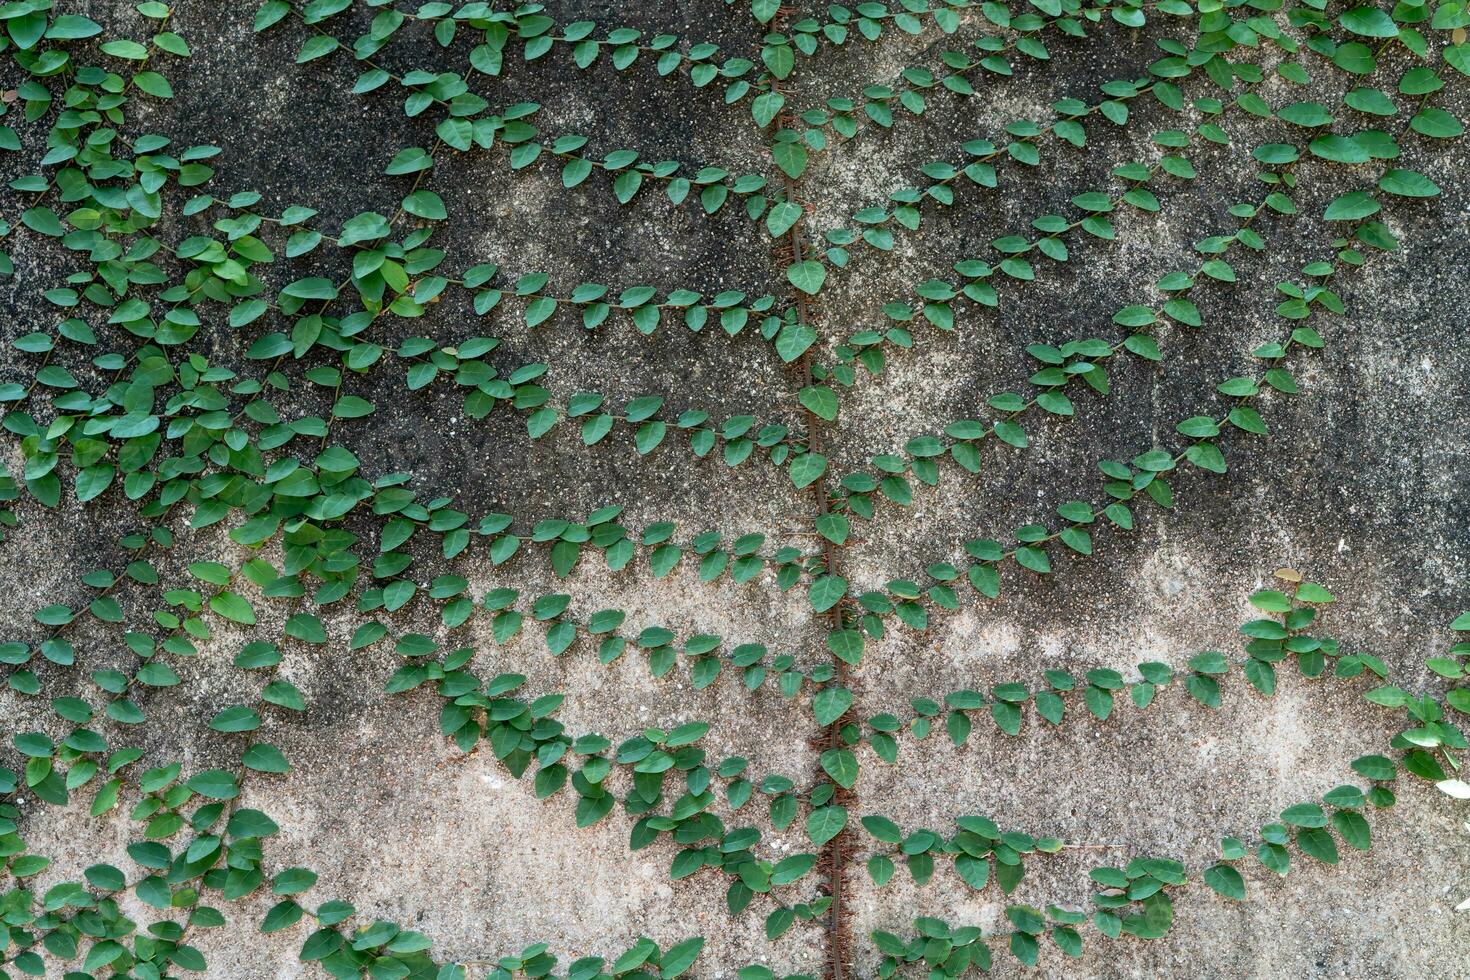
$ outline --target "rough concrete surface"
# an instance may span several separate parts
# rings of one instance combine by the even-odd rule
[[[1228,475],[1183,474],[1173,512],[1145,507],[1132,535],[1100,529],[1092,558],[1057,556],[1049,578],[1007,573],[1000,601],[973,600],[922,634],[896,628],[850,673],[862,716],[904,708],[909,698],[1106,665],[1125,672],[1148,658],[1181,665],[1198,650],[1237,652],[1249,594],[1285,564],[1336,592],[1326,631],[1383,658],[1407,687],[1433,682],[1422,662],[1451,643],[1447,622],[1470,604],[1470,302],[1466,144],[1404,139],[1404,156],[1445,190],[1431,202],[1395,200],[1384,217],[1405,247],[1344,278],[1348,314],[1321,327],[1328,344],[1298,368],[1302,394],[1265,400],[1272,437],[1230,442]],[[544,802],[483,754],[466,759],[438,733],[438,698],[381,693],[399,662],[390,649],[347,652],[355,615],[328,615],[329,645],[291,650],[284,668],[312,706],[273,730],[294,771],[245,792],[283,827],[267,848],[268,868],[307,864],[322,875],[313,893],[428,933],[444,959],[489,960],[542,940],[565,957],[618,953],[643,934],[667,944],[701,933],[708,943],[693,976],[728,977],[748,963],[819,974],[827,942],[819,925],[799,926],[773,945],[762,937],[760,904],[732,921],[716,873],[670,882],[671,843],[630,854],[623,814],[580,831],[563,796]],[[1170,690],[1155,707],[1097,722],[1074,703],[1059,730],[1029,714],[1024,737],[1010,740],[982,722],[966,746],[906,740],[891,769],[866,754],[852,809],[943,831],[958,814],[985,813],[1007,827],[1100,847],[1119,862],[1144,853],[1208,863],[1225,834],[1248,839],[1283,807],[1344,783],[1356,755],[1382,750],[1393,731],[1352,685],[1282,674],[1282,689],[1268,702],[1232,681],[1215,713]],[[906,511],[887,504],[840,558],[858,590],[963,558],[962,542],[1047,518],[1062,500],[1098,498],[1096,462],[1173,444],[1174,422],[1224,406],[1213,385],[1251,364],[1250,350],[1282,333],[1268,285],[1331,253],[1329,229],[1311,217],[1344,188],[1344,169],[1302,164],[1299,218],[1264,220],[1265,252],[1234,257],[1243,283],[1197,290],[1204,327],[1163,331],[1164,365],[1119,360],[1110,397],[1076,391],[1077,417],[1032,424],[1029,451],[987,445],[978,477],[951,468]],[[1284,881],[1252,868],[1248,903],[1229,903],[1197,884],[1180,895],[1174,931],[1159,941],[1090,942],[1080,961],[1047,950],[1033,975],[1064,977],[1469,977],[1470,917],[1452,910],[1470,895],[1465,809],[1420,783],[1373,821],[1374,849],[1329,868],[1299,858]],[[953,334],[918,326],[915,349],[894,352],[882,377],[862,379],[823,436],[837,474],[963,417],[985,417],[990,394],[1026,387],[1026,343],[1118,335],[1107,319],[1122,304],[1154,301],[1157,277],[1192,261],[1192,242],[1235,227],[1225,208],[1257,191],[1244,149],[1272,138],[1272,125],[1238,122],[1236,146],[1191,152],[1200,178],[1169,185],[1161,215],[1119,214],[1117,242],[1078,241],[1066,267],[1041,261],[1037,282],[1003,289],[999,310],[963,309]],[[757,459],[734,471],[670,442],[644,460],[624,434],[586,450],[569,430],[531,443],[520,415],[468,420],[443,386],[411,393],[387,370],[358,382],[385,409],[340,431],[369,475],[406,470],[423,496],[454,495],[466,512],[508,511],[527,521],[621,504],[629,528],[661,520],[806,547],[815,498]],[[252,35],[253,6],[182,0],[175,22],[196,53],[168,70],[178,98],[150,108],[139,125],[177,141],[221,145],[215,193],[259,189],[265,214],[305,204],[334,224],[363,209],[395,209],[404,183],[379,174],[397,146],[428,143],[430,123],[405,118],[391,91],[355,97],[348,57],[294,66],[299,27]],[[558,281],[788,293],[781,260],[736,203],[712,218],[647,191],[622,208],[599,176],[568,193],[550,165],[512,173],[499,154],[470,154],[435,175],[450,214],[449,268],[498,261],[510,276],[541,269]],[[498,368],[544,360],[553,393],[665,394],[669,406],[808,425],[795,396],[802,378],[759,338],[665,324],[649,338],[619,319],[592,333],[563,317],[530,332],[509,316],[488,327],[452,298],[402,335],[499,335]],[[633,656],[605,669],[584,651],[553,660],[534,633],[498,648],[482,622],[454,645],[476,645],[481,673],[523,672],[532,692],[566,691],[565,724],[624,738],[649,725],[711,719],[710,756],[748,755],[754,772],[814,773],[810,708],[765,689],[751,698],[732,677],[694,693],[682,668],[655,682]],[[1101,80],[1142,73],[1163,26],[1054,42],[1052,58],[963,100],[932,92],[930,112],[818,158],[801,182],[818,233],[915,180],[920,166],[1068,95],[1092,102]],[[963,189],[886,255],[863,249],[824,291],[814,317],[824,351],[853,330],[883,325],[882,305],[1082,190],[1105,186],[1113,164],[1150,155],[1147,135],[1180,121],[1141,99],[1125,139],[1091,123],[1088,148],[1048,151],[1034,173],[1003,169],[999,190]],[[595,147],[779,175],[745,110],[651,69],[579,71],[561,53],[477,84],[491,102],[539,101],[544,132],[585,131]],[[823,631],[800,592],[779,594],[769,574],[746,585],[701,585],[690,566],[663,580],[590,562],[558,584],[544,561],[460,561],[476,596],[497,585],[574,594],[575,609],[627,608],[630,623],[720,634],[819,660]],[[996,928],[1009,901],[1082,906],[1095,849],[1036,859],[1016,896],[970,892],[947,864],[921,889],[903,873],[881,890],[854,864],[847,877],[855,977],[876,976],[871,929],[905,932],[916,914]],[[23,503],[0,565],[0,619],[6,635],[34,630],[31,609],[80,597],[76,572],[104,563],[128,521],[127,508]],[[226,749],[206,720],[254,690],[229,664],[247,631],[220,629],[174,689],[149,693],[148,757],[204,766]],[[670,32],[754,56],[761,35],[742,3],[551,3],[553,15]],[[261,937],[265,895],[240,903],[226,927],[198,937],[214,976],[244,979],[314,975],[296,956],[304,928]],[[790,99],[801,107],[887,79],[945,46],[932,30],[801,62]],[[122,863],[135,826],[30,802],[25,834],[57,880],[101,859]],[[17,251],[17,275],[5,288],[3,381],[19,372],[7,342],[50,314],[35,296],[71,271],[62,256]],[[245,550],[207,532],[184,533],[162,569],[177,578],[189,559],[239,560]],[[39,699],[0,690],[5,734],[55,723]],[[421,29],[384,55],[398,69],[452,65]],[[90,669],[127,659],[114,634],[90,625],[74,638]],[[109,24],[137,21],[125,3],[70,4]],[[237,364],[250,338],[220,330],[212,357]],[[773,858],[807,845],[799,824],[765,842]],[[77,670],[47,678],[53,695],[88,684]],[[426,611],[394,625],[433,633],[437,620]],[[1443,104],[1470,110],[1463,77]],[[1334,99],[1343,81],[1334,73],[1315,94]],[[996,975],[1027,973],[1003,955]],[[967,14],[959,38],[982,32]]]

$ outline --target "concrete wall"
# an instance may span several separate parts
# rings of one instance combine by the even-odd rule
[[[864,716],[951,689],[1155,659],[1179,665],[1201,649],[1236,652],[1248,594],[1286,564],[1337,592],[1328,631],[1383,658],[1407,684],[1429,684],[1423,658],[1449,645],[1448,621],[1470,603],[1466,474],[1470,321],[1465,146],[1405,138],[1405,157],[1445,188],[1432,202],[1395,201],[1385,217],[1405,248],[1345,277],[1346,316],[1321,326],[1328,345],[1300,366],[1301,396],[1266,400],[1272,438],[1230,443],[1226,476],[1184,475],[1173,513],[1149,509],[1135,534],[1099,532],[1095,556],[1062,558],[1050,579],[1008,573],[1003,595],[873,645],[852,678]],[[641,934],[669,943],[697,933],[709,940],[694,975],[719,978],[750,962],[816,974],[825,948],[820,927],[800,927],[770,946],[756,910],[730,921],[717,874],[670,883],[671,843],[629,854],[624,815],[579,831],[564,797],[542,803],[490,759],[462,756],[437,733],[437,697],[381,693],[398,660],[390,650],[347,652],[355,616],[329,618],[330,645],[293,651],[284,670],[312,702],[304,716],[275,730],[295,769],[245,794],[281,822],[267,865],[307,864],[322,873],[314,892],[430,934],[443,958],[490,959],[544,940],[566,956],[618,953]],[[1173,691],[1162,705],[1096,722],[1075,706],[1066,725],[1010,740],[986,727],[958,750],[940,736],[903,746],[898,768],[864,765],[853,812],[884,812],[906,826],[947,827],[954,816],[977,811],[1034,834],[1205,863],[1227,833],[1248,838],[1281,808],[1345,782],[1351,758],[1383,748],[1393,730],[1349,685],[1288,679],[1271,702],[1231,685],[1221,711],[1207,712]],[[1181,895],[1174,932],[1155,942],[1091,943],[1081,961],[1044,953],[1044,976],[1467,977],[1465,811],[1426,785],[1404,786],[1398,807],[1374,819],[1375,848],[1330,868],[1301,862],[1284,881],[1253,871],[1248,903],[1230,904],[1197,884]],[[1077,418],[1033,425],[1029,452],[989,453],[981,476],[950,475],[906,512],[889,507],[843,554],[843,569],[859,589],[914,575],[976,534],[998,536],[1074,497],[1097,497],[1096,459],[1136,454],[1169,437],[1176,420],[1223,405],[1212,385],[1248,365],[1250,349],[1281,333],[1267,285],[1330,253],[1317,214],[1344,186],[1343,170],[1309,162],[1300,167],[1302,217],[1264,222],[1271,248],[1240,261],[1241,287],[1206,286],[1202,329],[1164,332],[1165,363],[1119,362],[1109,398],[1079,393]],[[660,520],[803,545],[815,498],[757,461],[732,472],[670,444],[643,460],[621,436],[585,450],[570,432],[529,443],[519,416],[469,421],[442,388],[414,394],[386,372],[367,384],[380,412],[342,431],[370,474],[409,469],[423,495],[455,494],[466,511],[507,510],[530,520],[622,504],[630,528]],[[218,188],[261,190],[267,214],[301,203],[336,221],[362,210],[395,208],[403,183],[377,174],[398,146],[425,141],[428,126],[403,117],[393,95],[351,96],[352,64],[340,57],[294,67],[299,29],[253,36],[250,7],[183,2],[176,25],[197,53],[170,73],[178,96],[145,123],[178,141],[220,144]],[[1122,215],[1117,243],[1080,242],[1071,260],[989,311],[965,310],[954,334],[930,331],[849,397],[825,441],[842,469],[982,410],[990,393],[1026,384],[1025,344],[1115,334],[1107,319],[1124,302],[1151,302],[1156,277],[1186,261],[1192,241],[1234,227],[1223,209],[1252,191],[1254,169],[1239,147],[1195,154],[1199,180],[1168,195],[1162,216]],[[495,260],[513,275],[539,268],[560,281],[784,292],[781,263],[734,205],[712,219],[648,193],[621,209],[601,179],[564,193],[553,167],[509,173],[502,158],[471,154],[435,178],[452,217],[451,266]],[[496,364],[549,361],[554,392],[665,393],[670,406],[807,423],[794,395],[802,382],[759,337],[668,326],[645,338],[621,322],[593,333],[561,321],[532,332],[506,321]],[[606,670],[585,653],[553,660],[533,637],[496,648],[483,624],[469,629],[485,674],[514,668],[538,691],[565,690],[564,722],[624,737],[652,724],[711,719],[710,752],[745,754],[756,771],[815,772],[807,703],[742,692],[731,677],[695,694],[681,669],[657,682],[631,657]],[[1157,31],[1100,26],[1095,40],[1053,42],[1053,59],[964,102],[935,93],[931,113],[823,156],[801,182],[818,231],[914,179],[917,166],[1065,95],[1092,101],[1100,80],[1141,71]],[[823,294],[816,324],[825,338],[881,322],[881,303],[1105,176],[1175,116],[1139,106],[1152,120],[1048,155],[1033,177],[1008,176],[997,193],[968,189],[885,256],[865,251]],[[541,101],[543,128],[583,130],[600,146],[773,173],[761,134],[715,98],[640,70],[576,72],[561,54],[483,85],[491,102]],[[800,594],[780,595],[770,581],[702,586],[689,567],[662,581],[585,564],[563,588],[587,611],[615,605],[646,621],[763,642],[818,661],[822,631]],[[915,913],[998,927],[1008,902],[1083,904],[1094,851],[1038,861],[1015,896],[971,892],[947,869],[922,890],[899,880],[879,891],[856,866],[848,876],[856,976],[876,975],[869,930],[905,931]],[[76,573],[103,562],[127,519],[121,508],[65,506],[56,514],[24,502],[0,567],[0,621],[24,633],[32,608],[81,596]],[[203,765],[226,749],[203,725],[247,684],[228,664],[246,634],[221,629],[175,689],[150,694],[149,757]],[[703,0],[662,5],[554,4],[554,13],[665,30],[747,51],[759,35],[744,10]],[[301,929],[264,938],[254,928],[269,901],[257,897],[199,942],[220,978],[309,976],[297,959]],[[60,877],[121,853],[135,827],[27,802],[27,837]],[[816,60],[794,88],[799,104],[886,78],[939,43],[933,32]],[[70,270],[57,256],[21,253],[7,294],[6,341],[41,315],[33,292]],[[522,558],[502,570],[461,559],[476,595],[495,585],[551,589],[546,562]],[[485,332],[456,300],[403,332],[449,337]],[[182,535],[169,570],[195,558],[239,559],[243,550],[204,532]],[[126,659],[115,636],[88,626],[76,643],[89,668]],[[5,730],[43,724],[43,701],[0,691]],[[398,67],[423,67],[444,58],[420,33],[387,56]],[[773,855],[807,845],[799,827],[768,837]],[[227,362],[245,341],[222,330],[209,341]],[[91,4],[91,15],[130,23],[124,5]],[[54,693],[88,684],[76,670],[52,679]],[[1446,105],[1470,111],[1461,77]],[[431,631],[432,612],[394,625]],[[1270,131],[1241,125],[1245,146]]]

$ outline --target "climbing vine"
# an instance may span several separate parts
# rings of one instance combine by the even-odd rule
[[[705,937],[582,958],[538,944],[484,963],[446,960],[427,935],[320,894],[315,870],[281,864],[271,851],[285,816],[245,805],[290,771],[289,734],[312,706],[280,665],[312,649],[391,649],[401,660],[382,696],[438,700],[440,735],[460,753],[483,753],[584,827],[622,819],[632,852],[670,842],[669,879],[718,878],[731,916],[758,915],[772,944],[803,920],[824,925],[831,976],[847,976],[851,943],[870,942],[885,976],[987,971],[1001,950],[1029,967],[1049,944],[1074,957],[1088,944],[1160,937],[1174,926],[1174,894],[1199,882],[1226,901],[1248,900],[1253,877],[1366,852],[1403,776],[1430,781],[1460,800],[1467,640],[1428,662],[1439,688],[1403,687],[1383,661],[1321,631],[1333,593],[1291,571],[1255,594],[1238,652],[1191,651],[1182,663],[978,679],[967,690],[912,692],[907,711],[867,714],[846,672],[893,629],[923,633],[956,609],[993,603],[1014,576],[1044,575],[1175,503],[1183,481],[1219,474],[1269,432],[1273,402],[1300,390],[1303,362],[1332,357],[1344,279],[1400,246],[1392,216],[1408,201],[1437,198],[1463,124],[1442,92],[1465,92],[1470,16],[1459,1],[1328,7],[1324,0],[1081,0],[868,2],[803,14],[754,0],[741,47],[563,16],[538,4],[266,0],[253,10],[252,32],[290,38],[298,70],[404,120],[413,144],[363,146],[363,161],[401,185],[402,196],[342,219],[225,184],[214,169],[233,149],[147,131],[196,51],[183,10],[151,0],[105,26],[63,0],[13,0],[0,7],[7,78],[0,132],[11,192],[0,211],[0,273],[28,302],[0,373],[7,461],[0,477],[0,543],[12,545],[43,512],[104,513],[125,525],[117,559],[0,635],[6,695],[26,700],[34,731],[8,727],[0,775],[0,977],[63,970],[155,977],[210,968],[190,936],[223,925],[243,898],[271,896],[258,931],[298,937],[300,960],[336,977],[677,977],[695,968]],[[865,774],[930,736],[1024,738],[1085,711],[1102,723],[1125,711],[1212,711],[1228,699],[1271,699],[1281,671],[1354,690],[1404,729],[1324,796],[1292,805],[1254,830],[1225,828],[1215,862],[1195,868],[1163,854],[1095,864],[1087,908],[1009,904],[999,931],[927,917],[855,938],[844,915],[843,883],[860,874],[880,888],[903,872],[919,887],[950,865],[969,889],[1012,895],[1031,867],[1086,845],[975,813],[926,829],[855,804]],[[530,442],[569,432],[578,452],[688,455],[719,467],[771,469],[811,499],[795,546],[744,529],[623,524],[623,511],[480,513],[456,497],[420,498],[407,473],[375,472],[358,455],[383,380],[406,393],[442,389],[471,423],[504,414]],[[1251,367],[1209,378],[1195,411],[1124,459],[1100,459],[1094,497],[1053,502],[1051,522],[975,531],[942,555],[918,557],[922,575],[863,591],[848,546],[900,524],[924,486],[986,478],[994,454],[1030,452],[1034,438],[1112,398],[1117,362],[1132,357],[1169,371],[1181,336],[1232,331],[1220,308],[1246,291],[1274,313],[1276,338],[1254,348]],[[842,455],[829,450],[891,363],[1020,303],[1086,253],[1102,255],[1191,204],[1192,182],[1227,165],[1255,177],[1153,285],[1063,342],[1025,345],[1025,384],[985,393],[983,415],[904,435],[901,453]],[[721,280],[718,289],[559,281],[515,255],[452,255],[440,175],[469,166],[538,174],[547,187],[675,208],[700,221],[743,211],[750,240],[778,257],[780,285]],[[466,637],[475,623],[495,646],[645,665],[651,676],[701,689],[732,673],[756,710],[772,697],[800,704],[821,731],[816,772],[764,772],[705,746],[713,718],[619,734],[569,728],[556,713],[577,692],[538,689],[523,673],[484,670]],[[774,352],[797,410],[773,419],[669,407],[679,392],[555,394],[558,363],[506,363],[502,342],[529,332],[619,330],[711,332]],[[721,105],[765,155],[746,173],[562,129],[532,100],[499,105],[485,93],[543,59],[593,86],[622,75]],[[662,579],[678,570],[796,597],[822,623],[815,650],[635,621],[626,608],[590,608],[571,577],[586,566]],[[249,632],[230,664],[253,694],[213,710],[207,728],[230,739],[229,759],[212,769],[136,747],[151,705],[226,624]],[[929,247],[925,224],[1024,194],[1038,167],[1123,146],[1128,155],[982,245],[939,257],[946,277],[890,283],[872,271],[882,253]],[[848,214],[825,215],[807,202],[816,174],[875,133],[921,126],[937,110],[959,119],[953,147],[898,188]],[[1069,57],[1144,30],[1158,52],[1139,77],[1118,77],[987,128],[973,123],[995,87],[1045,75],[1068,90]],[[24,798],[128,825],[127,868],[101,862],[63,880],[28,841]],[[852,91],[829,91],[821,66],[899,35],[933,41],[900,70]],[[1285,247],[1298,220],[1325,229],[1290,279],[1263,288],[1238,264]],[[820,305],[847,281],[882,298],[874,322],[829,323]],[[512,563],[568,584],[474,589],[475,570]],[[129,666],[97,668],[75,632],[84,625],[122,643]],[[767,839],[794,826],[808,843],[779,853]],[[473,315],[451,327],[432,315],[448,299]],[[189,554],[201,530],[236,547]],[[328,635],[336,620],[352,622],[345,648]],[[740,980],[774,978],[754,963]]]

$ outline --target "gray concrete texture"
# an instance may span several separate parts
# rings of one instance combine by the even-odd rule
[[[1405,138],[1404,157],[1445,189],[1434,201],[1393,201],[1384,218],[1405,246],[1343,279],[1348,316],[1321,323],[1328,346],[1297,364],[1303,394],[1265,399],[1271,438],[1230,441],[1228,475],[1184,474],[1172,513],[1147,507],[1135,533],[1100,531],[1092,558],[1056,556],[1051,578],[1007,573],[1001,601],[973,600],[923,633],[894,629],[851,674],[862,715],[903,708],[909,698],[1010,680],[1038,683],[1042,670],[1182,663],[1201,649],[1237,652],[1249,594],[1287,565],[1338,593],[1326,626],[1350,648],[1376,652],[1408,686],[1431,683],[1422,661],[1450,644],[1447,622],[1470,603],[1467,515],[1467,198],[1465,145]],[[328,615],[329,645],[291,650],[284,668],[312,705],[304,715],[271,722],[293,772],[248,785],[244,803],[268,809],[283,828],[267,849],[267,866],[309,865],[322,875],[312,899],[338,898],[431,935],[444,959],[490,959],[542,940],[565,957],[618,953],[639,937],[708,939],[693,976],[728,977],[746,963],[817,974],[825,951],[822,929],[802,925],[772,945],[761,934],[762,903],[731,921],[716,873],[670,883],[671,843],[630,854],[624,815],[580,831],[565,796],[544,802],[483,754],[464,759],[438,732],[436,696],[381,693],[398,660],[389,649],[347,652],[356,615]],[[1226,834],[1249,838],[1280,809],[1346,782],[1354,756],[1383,749],[1395,729],[1348,684],[1287,678],[1272,701],[1230,683],[1222,709],[1209,713],[1172,689],[1151,709],[1096,722],[1075,702],[1060,730],[1029,716],[1024,738],[1008,739],[983,722],[966,746],[905,740],[896,768],[865,759],[853,809],[943,831],[958,814],[987,813],[1006,827],[1101,847],[1034,861],[1015,896],[970,892],[944,862],[932,883],[918,889],[903,872],[881,891],[855,866],[847,877],[855,977],[876,976],[871,929],[906,933],[915,914],[998,928],[1010,901],[1083,906],[1091,864],[1156,853],[1203,865]],[[1236,260],[1242,283],[1197,290],[1205,326],[1162,331],[1163,365],[1118,360],[1109,397],[1077,392],[1078,417],[1030,424],[1030,451],[987,451],[979,477],[950,472],[904,511],[885,504],[840,559],[860,589],[962,557],[960,542],[1047,518],[1062,500],[1098,498],[1097,460],[1170,444],[1177,420],[1222,409],[1213,383],[1247,369],[1250,349],[1281,334],[1269,285],[1330,252],[1321,207],[1369,171],[1302,165],[1299,218],[1262,221],[1269,249]],[[1080,961],[1047,950],[1036,974],[1052,977],[1465,977],[1470,921],[1452,909],[1470,895],[1463,808],[1420,783],[1373,820],[1374,849],[1327,868],[1300,859],[1284,881],[1254,867],[1248,903],[1229,903],[1197,884],[1179,895],[1175,930],[1159,941],[1090,942]],[[340,433],[370,475],[404,469],[425,497],[451,493],[469,513],[504,510],[530,521],[620,504],[630,528],[661,520],[806,546],[815,499],[757,460],[734,471],[670,443],[643,460],[620,434],[589,451],[568,431],[530,443],[519,415],[468,420],[443,386],[409,394],[396,371],[379,371],[355,391],[381,408]],[[1118,336],[1107,319],[1121,304],[1154,301],[1157,276],[1190,263],[1192,242],[1235,226],[1224,210],[1256,187],[1245,149],[1280,131],[1236,117],[1237,146],[1192,152],[1200,178],[1166,186],[1162,215],[1119,214],[1117,242],[1082,241],[1025,289],[1005,288],[999,311],[965,309],[953,334],[919,327],[917,345],[848,395],[824,439],[839,473],[960,417],[983,417],[991,393],[1025,387],[1027,342]],[[295,67],[298,27],[252,35],[253,6],[186,0],[175,20],[196,54],[168,69],[178,98],[148,110],[142,128],[222,148],[215,193],[259,189],[265,214],[307,204],[332,224],[361,210],[393,211],[405,185],[379,173],[396,148],[430,140],[429,123],[404,118],[391,91],[352,96],[353,65],[343,56]],[[437,168],[433,185],[449,207],[449,268],[495,260],[512,276],[542,269],[556,282],[785,292],[781,263],[735,204],[712,218],[648,192],[621,208],[598,176],[567,193],[549,165],[510,173],[502,156],[477,152]],[[759,337],[665,326],[646,338],[621,321],[590,333],[564,318],[530,332],[509,316],[488,327],[454,299],[402,334],[501,336],[498,367],[545,360],[554,393],[665,394],[669,406],[806,423],[794,396],[801,379]],[[931,112],[819,157],[801,183],[819,232],[915,180],[918,167],[1067,95],[1093,102],[1101,80],[1141,74],[1167,24],[1134,31],[1106,23],[1089,39],[1051,41],[1053,57],[964,100],[934,92]],[[732,677],[694,693],[682,668],[655,682],[633,656],[605,669],[584,651],[552,659],[534,634],[498,648],[481,622],[451,641],[478,647],[481,671],[518,670],[534,692],[566,691],[565,723],[623,738],[649,725],[709,719],[711,755],[746,754],[756,772],[814,773],[809,705],[742,691]],[[1085,189],[1104,186],[1112,165],[1148,154],[1147,136],[1180,120],[1143,100],[1125,138],[1097,122],[1086,150],[1048,150],[1034,173],[1004,170],[999,191],[963,190],[886,256],[864,250],[824,291],[815,320],[824,341],[883,322],[880,305]],[[778,175],[745,110],[650,69],[576,71],[562,53],[473,84],[493,103],[535,99],[544,132],[585,131],[593,146]],[[761,641],[815,662],[823,631],[799,593],[780,595],[769,575],[745,585],[702,585],[688,566],[662,581],[585,562],[568,584],[525,556],[496,571],[478,554],[457,562],[477,595],[494,586],[573,593],[575,609],[627,608],[630,621]],[[80,597],[77,572],[103,563],[130,517],[110,503],[50,512],[24,501],[0,571],[0,621],[25,631],[32,608]],[[255,682],[228,666],[247,631],[222,628],[183,669],[184,685],[148,695],[147,758],[201,767],[223,757],[228,742],[203,728],[214,711],[250,696]],[[753,54],[760,34],[741,4],[551,4],[555,16],[666,31]],[[792,103],[855,93],[946,46],[933,30],[801,61]],[[263,937],[256,930],[267,896],[230,907],[228,927],[198,936],[214,975],[239,979],[312,975],[295,957],[305,928]],[[25,834],[59,880],[102,858],[120,863],[137,826],[29,803]],[[18,254],[6,340],[42,313],[35,295],[70,267],[40,250]],[[460,63],[412,25],[383,58],[395,67],[456,69]],[[212,533],[184,534],[163,567],[177,578],[191,559],[239,560],[245,552]],[[0,704],[7,731],[53,724],[43,702],[3,691]],[[114,633],[85,626],[75,640],[89,668],[125,660]],[[254,338],[218,330],[207,341],[227,364]],[[798,827],[766,838],[773,858],[808,845]],[[126,6],[94,3],[77,9],[136,27]],[[1343,78],[1320,69],[1312,95],[1336,101]],[[88,686],[76,670],[46,677],[53,695]],[[417,606],[394,627],[434,631],[434,613]],[[1465,78],[1444,103],[1466,116]],[[966,12],[960,39],[985,30]],[[996,975],[1026,973],[1003,954]]]

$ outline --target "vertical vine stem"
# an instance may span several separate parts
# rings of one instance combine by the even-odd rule
[[[826,915],[826,969],[829,980],[844,980],[848,976],[847,965],[848,926],[845,913],[844,890],[846,844],[844,835],[839,833],[824,844],[820,865],[826,872],[831,902]],[[785,237],[785,246],[790,252],[790,266],[795,267],[804,262],[807,249],[804,237],[805,208],[802,204],[798,179],[782,171],[786,199],[803,207],[802,216],[793,222]],[[806,423],[808,452],[823,458],[822,421],[810,407],[802,405]],[[797,324],[804,329],[810,328],[813,311],[808,293],[792,284]],[[840,749],[842,720],[840,716],[830,721],[816,742],[824,752]],[[816,500],[816,520],[826,516],[829,506],[825,467],[810,486]],[[840,575],[837,546],[825,536],[821,536],[826,576]],[[813,349],[809,346],[798,361],[803,390],[813,386]],[[839,602],[826,612],[833,632],[843,630],[843,604]],[[848,683],[846,665],[834,657],[834,684],[845,688]],[[846,807],[853,791],[835,784],[833,802]],[[781,128],[791,127],[795,121],[788,110],[776,118],[775,125]],[[783,6],[778,13],[777,23],[788,21],[794,10]]]

